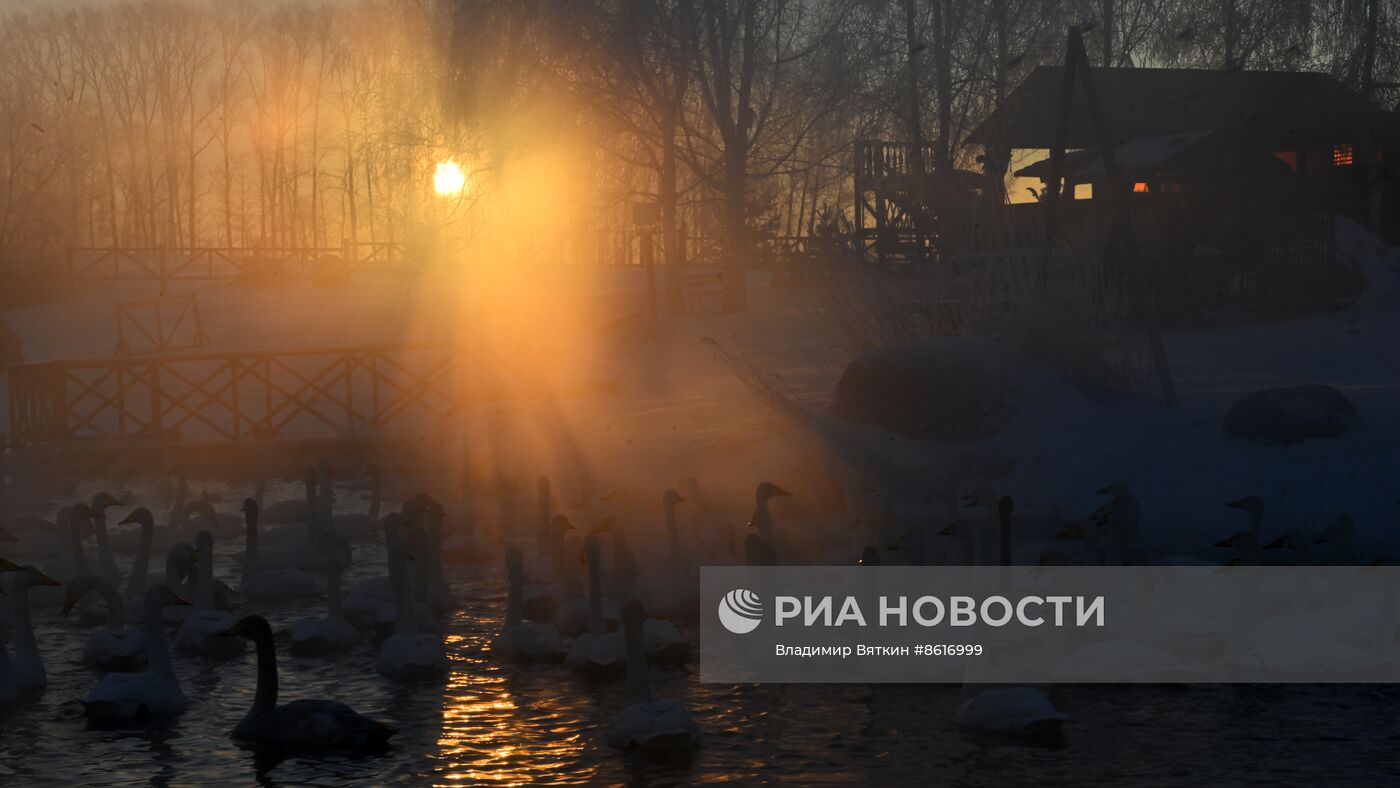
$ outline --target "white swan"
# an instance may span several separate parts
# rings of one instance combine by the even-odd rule
[[[551,619],[554,627],[563,637],[576,637],[588,630],[589,622],[590,598],[584,592],[584,587],[578,561],[564,562],[562,569],[562,597]],[[614,601],[604,598],[602,611],[605,631],[613,631],[619,628],[621,618],[621,610]],[[567,545],[577,545],[577,539],[568,539]]]
[[[148,638],[149,669],[142,673],[112,673],[103,678],[82,701],[86,715],[95,720],[131,719],[140,717],[177,715],[185,711],[187,703],[174,670],[163,624],[162,609],[167,606],[181,606],[189,604],[164,585],[153,585],[147,589],[143,597],[144,617]]]
[[[305,699],[282,705],[277,705],[278,685],[275,648],[271,628],[263,616],[251,615],[241,619],[223,632],[223,636],[239,636],[254,641],[257,655],[257,682],[253,706],[234,729],[233,736],[286,748],[309,748],[362,751],[383,749],[395,730],[389,726],[361,715],[343,703],[320,699]]]
[[[519,548],[510,548],[506,553],[509,589],[506,615],[502,630],[493,641],[492,653],[521,661],[558,662],[564,658],[566,649],[558,632],[553,626],[533,623],[524,620],[524,574],[523,557]]]
[[[626,646],[620,633],[606,633],[603,615],[603,604],[601,584],[601,551],[597,535],[589,534],[585,539],[584,547],[588,568],[589,590],[589,612],[588,631],[579,635],[571,644],[565,659],[566,666],[583,673],[594,675],[615,675],[621,673],[626,664]]]
[[[392,543],[390,561],[402,567],[393,574],[394,594],[396,604],[395,633],[381,644],[376,666],[379,672],[390,677],[407,679],[437,677],[447,672],[448,662],[441,636],[419,631],[413,588],[412,573],[403,563],[415,557],[407,554],[407,538],[399,538]]]
[[[125,606],[115,586],[104,578],[94,575],[83,575],[68,581],[62,615],[68,615],[84,595],[95,590],[106,602],[108,614],[106,626],[96,630],[90,635],[81,660],[85,666],[120,671],[140,670],[147,662],[147,635],[141,628],[125,626]]]
[[[186,652],[209,656],[225,657],[240,654],[246,649],[243,639],[222,636],[222,632],[232,626],[236,621],[230,614],[216,609],[214,595],[213,560],[213,535],[208,531],[201,531],[197,536],[195,555],[197,574],[194,609],[181,624],[176,634],[175,640],[177,647]]]
[[[0,702],[11,702],[24,695],[44,689],[47,685],[47,677],[38,648],[30,615],[29,590],[37,586],[58,586],[57,582],[32,566],[18,566],[0,558],[0,577],[8,579],[7,594],[10,600],[15,653],[12,657],[0,644]]]
[[[99,561],[98,574],[115,586],[121,583],[121,576],[115,561],[106,521],[106,510],[111,507],[121,505],[121,501],[106,492],[99,492],[93,495],[89,505],[92,517],[91,521],[98,549]]]
[[[977,690],[974,685],[964,684],[964,694],[953,720],[959,727],[982,732],[1034,737],[1052,737],[1058,735],[1067,716],[1056,709],[1045,694],[1037,689],[1025,686],[993,687]]]
[[[314,595],[321,591],[321,583],[311,574],[292,567],[261,568],[260,559],[259,511],[255,500],[247,497],[241,506],[245,519],[245,547],[240,588],[243,594],[251,598],[281,598]]]
[[[627,674],[628,704],[614,720],[608,736],[609,745],[621,748],[637,748],[649,751],[685,751],[701,745],[702,731],[684,706],[674,699],[652,699],[641,623],[644,619],[644,612],[640,603],[633,599],[625,604],[623,628],[627,651]]]
[[[339,562],[332,562],[327,570],[327,617],[301,620],[292,625],[291,651],[295,654],[316,655],[332,654],[355,645],[359,641],[360,632],[342,616],[341,584],[343,571]]]

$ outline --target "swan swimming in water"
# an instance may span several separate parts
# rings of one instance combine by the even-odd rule
[[[275,647],[271,628],[264,617],[250,614],[219,634],[227,637],[238,636],[251,640],[255,645],[257,656],[257,683],[253,706],[233,730],[234,737],[283,747],[346,750],[381,750],[396,732],[392,727],[359,714],[344,703],[320,699],[304,699],[281,705],[277,705],[278,687]]]
[[[700,745],[702,734],[700,727],[681,703],[670,699],[653,699],[651,695],[642,624],[645,614],[642,606],[636,599],[625,603],[623,628],[627,652],[627,680],[628,704],[614,720],[608,736],[609,745],[621,748],[637,748],[649,751],[685,751]]]
[[[240,589],[244,595],[253,598],[281,598],[319,594],[321,584],[315,577],[299,569],[288,566],[268,568],[262,568],[260,558],[259,510],[255,499],[246,498],[241,507],[245,520],[245,549],[243,559],[243,573]]]
[[[590,534],[585,538],[584,547],[588,569],[589,591],[589,608],[588,631],[579,635],[571,644],[565,660],[566,666],[583,673],[594,675],[616,675],[626,667],[626,650],[622,635],[606,632],[603,616],[603,602],[601,584],[601,549],[597,535]]]
[[[292,630],[291,649],[293,654],[322,655],[333,654],[356,644],[360,637],[360,632],[342,616],[341,583],[343,570],[339,562],[333,560],[327,568],[327,614],[326,618],[304,619],[295,623]]]
[[[106,601],[108,611],[107,624],[90,635],[81,660],[85,666],[120,671],[133,671],[144,667],[147,661],[147,635],[141,628],[125,626],[125,606],[115,586],[104,578],[94,575],[83,575],[71,580],[67,586],[62,615],[68,615],[86,593],[95,591]]]
[[[567,651],[558,632],[553,626],[538,624],[524,620],[524,587],[525,583],[523,555],[518,548],[511,548],[505,552],[509,585],[506,617],[502,629],[493,642],[492,649],[493,653],[521,661],[558,662],[563,659]]]
[[[97,684],[82,701],[86,715],[93,720],[114,720],[153,716],[171,716],[183,713],[188,705],[175,674],[163,623],[162,609],[167,606],[183,606],[189,604],[165,585],[153,585],[147,589],[143,597],[144,617],[147,633],[148,670],[141,673],[110,673]]]
[[[209,656],[227,657],[240,654],[246,649],[243,639],[222,636],[222,632],[234,624],[235,620],[231,615],[215,608],[213,569],[213,535],[208,531],[202,531],[198,534],[195,555],[197,571],[194,609],[181,624],[175,638],[176,645],[184,651]]]
[[[401,568],[391,574],[396,608],[394,634],[381,644],[375,668],[382,674],[395,678],[408,679],[437,677],[448,671],[448,662],[441,637],[436,634],[421,632],[418,626],[418,610],[414,600],[412,574],[405,562],[416,557],[408,555],[409,534],[400,534],[390,545],[390,561]]]

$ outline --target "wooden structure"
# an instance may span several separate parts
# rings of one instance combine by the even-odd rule
[[[116,303],[117,331],[117,344],[115,354],[120,357],[144,353],[160,353],[172,350],[202,347],[210,343],[204,331],[195,294],[190,293],[179,296]]]
[[[855,207],[854,232],[867,256],[877,262],[919,262],[929,260],[933,239],[919,230],[916,214],[920,209],[914,200],[916,175],[912,174],[908,145],[875,140],[857,140],[854,145],[854,185]],[[932,146],[925,145],[922,159],[925,171],[922,176],[926,183],[931,173],[931,163],[936,160]]]
[[[65,265],[69,278],[75,282],[156,281],[163,296],[170,282],[246,278],[265,279],[282,275],[302,276],[315,273],[319,267],[330,265],[346,266],[351,271],[403,270],[412,268],[401,245],[392,243],[346,243],[341,247],[69,247]]]
[[[9,367],[10,440],[18,448],[60,441],[101,441],[131,443],[213,442],[327,436],[347,437],[391,429],[427,434],[471,404],[502,398],[520,386],[502,361],[484,349],[448,344],[412,344],[290,350],[271,352],[231,352],[30,363]]]

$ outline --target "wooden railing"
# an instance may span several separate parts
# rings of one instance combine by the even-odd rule
[[[125,441],[211,441],[349,435],[388,429],[432,431],[467,406],[508,397],[521,386],[502,361],[483,349],[447,344],[414,344],[289,350],[272,352],[227,352],[18,364],[9,368],[10,437],[14,446],[23,447],[58,441],[101,439]]]
[[[350,271],[397,270],[411,268],[402,245],[394,243],[347,243],[339,247],[72,247],[67,250],[66,266],[68,275],[73,281],[157,281],[163,294],[167,283],[177,281],[228,279],[276,272],[304,276],[326,261],[347,262]]]

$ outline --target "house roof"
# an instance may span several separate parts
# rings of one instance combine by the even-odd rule
[[[1091,70],[1110,133],[1119,144],[1136,139],[1217,128],[1254,130],[1269,140],[1326,144],[1355,136],[1366,106],[1359,96],[1328,75],[1304,72],[1224,71],[1189,69],[1095,68]],[[1062,67],[1044,66],[1036,68],[968,138],[976,144],[1002,138],[1013,148],[1048,148],[1053,145],[1060,102]],[[1075,84],[1066,144],[1070,148],[1086,148],[1098,145],[1081,86]],[[1393,130],[1394,115],[1372,108],[1373,122]]]
[[[1214,134],[1214,130],[1192,131],[1133,140],[1116,147],[1114,154],[1115,161],[1122,170],[1129,172],[1148,169],[1162,165]],[[1084,149],[1069,152],[1065,155],[1063,172],[1067,175],[1083,177],[1098,177],[1106,174],[1106,169],[1096,149]],[[1037,177],[1048,180],[1050,174],[1050,160],[1044,159],[1018,170],[1015,174],[1021,177]]]

